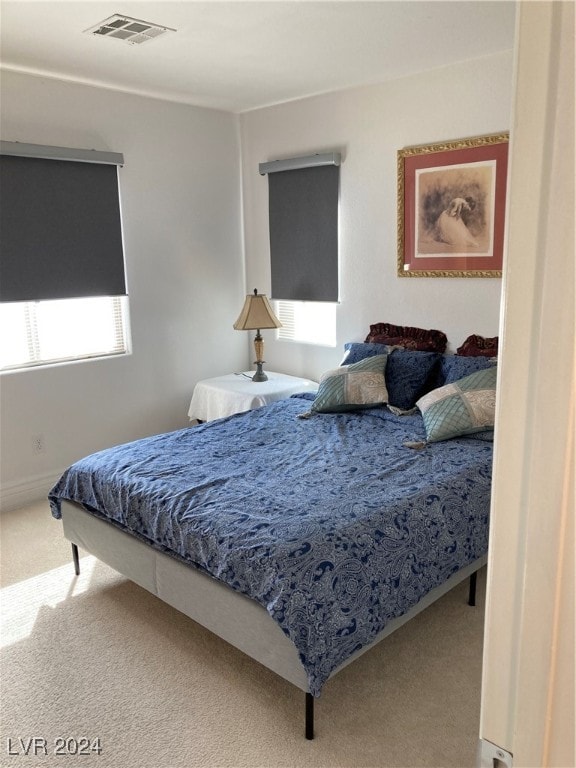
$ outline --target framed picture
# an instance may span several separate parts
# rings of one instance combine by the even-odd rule
[[[504,237],[508,144],[508,134],[504,133],[429,145],[406,148],[398,151],[398,275],[402,277],[501,277]]]

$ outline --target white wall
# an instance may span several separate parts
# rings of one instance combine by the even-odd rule
[[[154,100],[86,86],[8,72],[2,72],[2,136],[5,140],[123,152],[126,163],[120,174],[133,347],[132,356],[5,374],[1,378],[1,482],[6,507],[26,500],[27,495],[39,496],[69,463],[90,452],[120,442],[187,425],[187,409],[194,384],[199,379],[247,366],[247,339],[231,329],[244,296],[244,271],[241,240],[239,145],[237,118],[232,114]],[[31,435],[45,435],[46,453],[33,454]]]
[[[242,160],[247,286],[270,294],[270,282],[267,201],[267,178],[258,175],[259,162],[325,151],[341,151],[341,300],[337,316],[337,349],[330,349],[277,341],[273,331],[265,331],[267,368],[315,378],[341,360],[343,342],[365,339],[370,324],[381,321],[444,330],[454,351],[471,332],[494,337],[498,332],[501,280],[462,278],[397,278],[396,273],[397,244],[396,153],[402,147],[500,132],[509,129],[512,97],[512,51],[387,83],[326,95],[250,112],[241,116]]]
[[[272,331],[265,331],[267,368],[315,378],[340,361],[344,341],[364,339],[370,323],[381,321],[444,329],[453,350],[471,333],[497,335],[501,284],[499,279],[401,279],[396,277],[396,151],[401,147],[502,131],[509,128],[512,85],[512,54],[506,53],[396,81],[295,102],[238,116],[75,84],[7,72],[2,73],[2,137],[6,140],[124,152],[121,186],[134,353],[129,357],[6,374],[0,378],[1,412],[1,492],[5,507],[42,495],[62,469],[82,455],[112,444],[186,425],[189,399],[196,380],[250,366],[250,335],[230,332],[246,287],[270,293],[266,178],[258,175],[258,162],[326,150],[341,150],[341,303],[338,308],[338,346],[334,349],[275,341]],[[35,455],[31,436],[43,433],[47,451]],[[245,230],[246,284],[244,280],[242,225]]]

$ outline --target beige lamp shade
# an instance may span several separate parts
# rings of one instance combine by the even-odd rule
[[[266,295],[258,294],[255,288],[254,293],[246,296],[245,302],[241,312],[233,327],[237,330],[254,330],[276,328],[282,327],[281,323],[275,315]]]

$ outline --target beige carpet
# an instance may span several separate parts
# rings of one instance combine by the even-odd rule
[[[2,635],[0,766],[58,766],[91,768],[248,767],[327,767],[425,766],[465,768],[475,766],[478,735],[485,574],[479,578],[479,608],[467,607],[467,583],[461,585],[327,683],[316,705],[316,739],[310,742],[303,737],[304,694],[81,550],[81,577],[74,576],[69,543],[62,538],[61,524],[51,518],[47,504],[41,503],[1,515]],[[103,753],[80,756],[54,754],[59,739],[99,739]],[[74,752],[74,740],[64,748]]]

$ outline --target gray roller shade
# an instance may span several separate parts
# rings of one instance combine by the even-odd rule
[[[339,299],[338,275],[338,213],[339,167],[334,165],[323,166],[269,173],[269,212],[271,267],[271,295],[273,299],[335,302]]]
[[[0,300],[4,302],[69,298],[78,297],[124,295],[126,291],[117,165],[4,155],[0,159]]]

